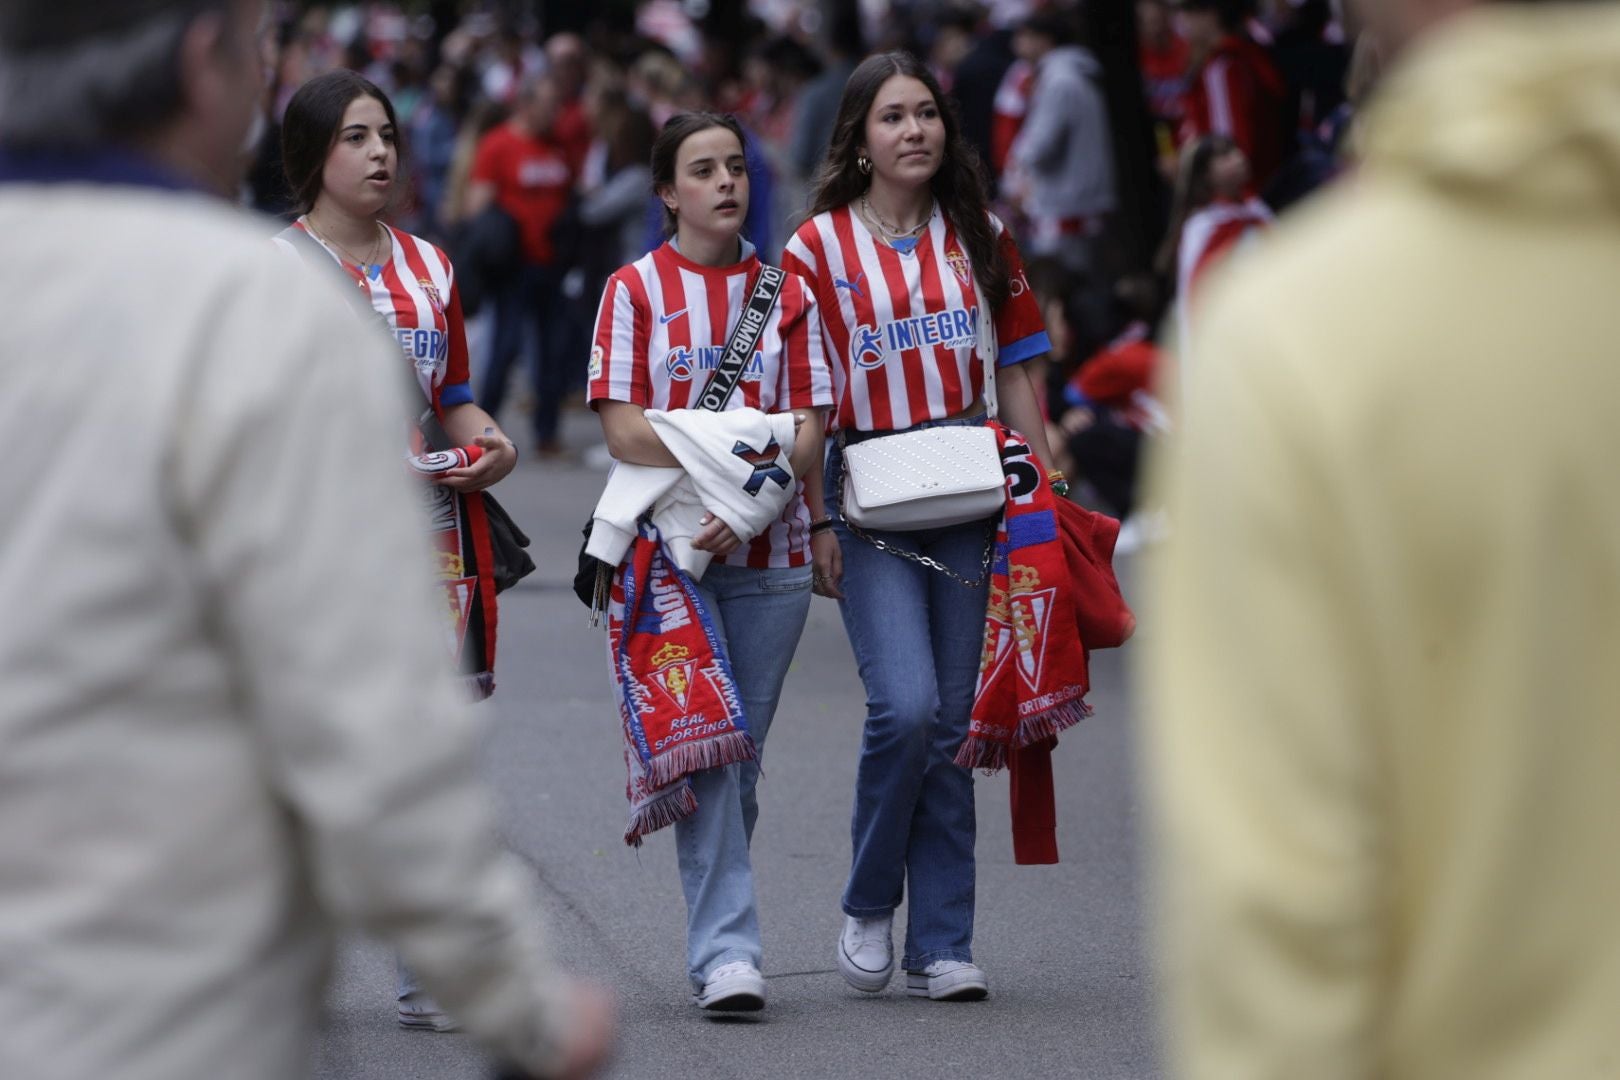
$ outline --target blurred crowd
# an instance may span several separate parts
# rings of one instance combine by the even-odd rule
[[[1353,111],[1378,66],[1372,49],[1354,45],[1332,0],[1136,0],[1133,8],[1024,0],[804,3],[794,0],[712,3],[658,1],[593,5],[452,3],[410,7],[392,2],[313,8],[281,4],[265,132],[247,198],[260,210],[285,216],[291,203],[280,173],[277,121],[293,91],[310,77],[339,66],[360,71],[390,93],[400,114],[409,194],[395,221],[452,254],[471,330],[479,400],[498,414],[515,360],[528,354],[536,451],[560,454],[558,408],[583,385],[590,314],[607,274],[658,244],[661,222],[646,166],[653,136],[673,113],[706,107],[736,114],[750,135],[751,206],[744,234],[771,260],[804,216],[805,193],[825,151],[842,86],[859,58],[877,49],[904,48],[925,59],[954,100],[997,196],[995,210],[1014,230],[1055,346],[1043,382],[1059,466],[1085,481],[1082,497],[1127,521],[1127,548],[1152,532],[1133,516],[1140,442],[1164,428],[1162,331],[1184,335],[1202,274],[1258,237],[1277,213],[1329,180],[1343,167]]]

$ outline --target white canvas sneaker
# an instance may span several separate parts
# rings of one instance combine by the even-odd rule
[[[909,995],[947,1001],[970,1001],[983,999],[988,993],[988,983],[983,971],[972,963],[952,960],[939,960],[929,964],[923,971],[907,971],[907,990]]]
[[[892,914],[868,918],[846,917],[838,948],[838,969],[853,988],[870,993],[880,992],[888,985],[893,973]]]
[[[761,1010],[765,1006],[766,986],[762,973],[751,963],[746,961],[733,961],[719,966],[709,975],[701,991],[693,995],[694,1002],[704,1010],[720,1012],[748,1012]]]

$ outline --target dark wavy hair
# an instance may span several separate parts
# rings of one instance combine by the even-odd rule
[[[298,213],[309,213],[321,191],[325,162],[338,136],[346,110],[353,100],[369,95],[382,105],[390,125],[394,126],[396,157],[394,192],[400,191],[407,157],[404,136],[391,101],[383,90],[360,74],[348,69],[337,69],[308,80],[295,92],[286,109],[281,130],[282,165]]]
[[[989,216],[987,191],[979,156],[963,136],[955,109],[926,65],[908,52],[896,51],[872,55],[855,68],[844,88],[828,152],[813,181],[809,212],[811,216],[852,203],[867,190],[870,180],[857,167],[857,150],[865,141],[866,120],[880,87],[891,77],[902,74],[925,84],[940,112],[945,131],[943,160],[930,182],[931,191],[965,247],[981,290],[992,311],[1000,308],[1010,296],[1009,267]]]
[[[678,150],[687,138],[702,131],[717,127],[725,128],[735,134],[746,158],[748,151],[748,142],[740,122],[732,115],[705,111],[677,113],[668,120],[653,141],[650,164],[652,188],[656,195],[662,188],[674,186]],[[665,235],[673,235],[677,225],[676,216],[667,206],[663,206]]]

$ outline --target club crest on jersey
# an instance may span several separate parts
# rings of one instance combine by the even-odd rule
[[[944,311],[890,321],[875,327],[866,325],[858,326],[850,344],[851,362],[855,367],[868,370],[880,366],[889,354],[909,350],[942,346],[953,349],[974,346],[977,342],[978,307],[952,308]]]
[[[435,284],[424,278],[418,278],[418,285],[423,290],[435,312],[440,315],[444,314],[444,305],[440,294]]]
[[[773,437],[763,450],[756,450],[743,441],[736,441],[732,453],[752,466],[753,472],[743,485],[745,492],[755,498],[767,479],[786,489],[792,481],[791,475],[776,463],[780,453],[780,446]]]
[[[971,268],[967,255],[958,248],[953,248],[946,254],[946,261],[963,287],[968,287],[971,282]]]
[[[681,382],[691,381],[698,372],[712,372],[718,367],[725,351],[724,346],[707,346],[696,348],[681,346],[670,350],[666,356],[665,365],[667,374],[672,381]],[[764,372],[764,360],[762,350],[757,349],[744,368],[741,377],[743,381],[760,381]]]

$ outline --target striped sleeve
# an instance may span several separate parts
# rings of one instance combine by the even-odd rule
[[[995,324],[998,346],[997,368],[1025,362],[1050,351],[1051,345],[1038,304],[1028,282],[1020,255],[1009,231],[993,218],[1007,264],[1011,290],[1009,297],[995,313]]]
[[[438,258],[449,286],[445,304],[446,331],[448,340],[448,363],[440,400],[444,407],[474,402],[474,397],[470,383],[470,366],[463,311],[453,265],[449,257],[435,246],[432,251]]]
[[[795,293],[793,310],[784,310],[779,330],[783,347],[783,361],[780,367],[776,399],[784,409],[827,408],[833,404],[831,375],[825,358],[818,304],[803,278],[790,278]]]
[[[782,265],[789,273],[797,275],[808,283],[816,282],[818,267],[818,260],[803,236],[806,226],[802,226],[790,239],[784,249],[782,257]]]
[[[597,317],[595,334],[589,360],[589,401],[613,400],[651,407],[652,399],[647,360],[649,330],[648,303],[634,269],[627,268],[613,274],[605,289]]]

